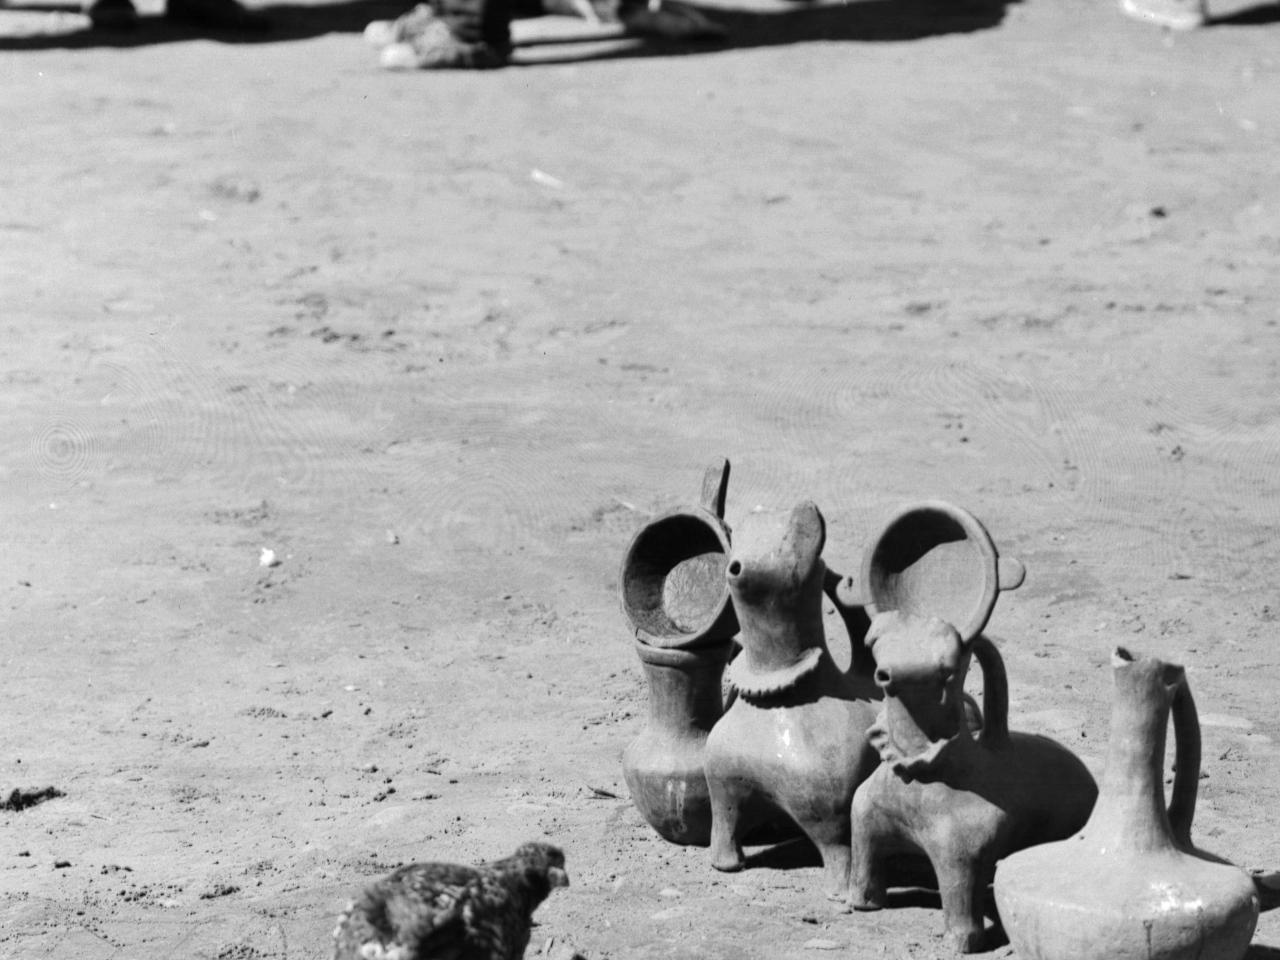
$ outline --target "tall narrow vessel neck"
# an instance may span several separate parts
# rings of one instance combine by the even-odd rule
[[[1178,683],[1168,683],[1169,666],[1155,660],[1116,662],[1115,672],[1115,693],[1111,718],[1109,749],[1097,803],[1085,832],[1103,851],[1120,850],[1139,852],[1172,851],[1178,849],[1170,824],[1164,790],[1165,749],[1172,698],[1181,680],[1181,670],[1177,669]]]

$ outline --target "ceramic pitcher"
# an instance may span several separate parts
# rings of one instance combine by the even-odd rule
[[[1195,706],[1182,668],[1153,658],[1137,659],[1121,648],[1113,656],[1115,689],[1108,758],[1098,801],[1083,831],[1068,840],[1027,849],[1000,862],[995,877],[995,895],[1000,916],[1015,952],[1023,960],[1240,960],[1247,949],[1259,915],[1259,901],[1251,878],[1241,870],[1193,847],[1190,835],[1200,772],[1200,734]],[[1166,808],[1163,781],[1166,730],[1172,710],[1176,744],[1176,770],[1170,802]]]
[[[649,710],[646,725],[623,753],[623,773],[635,806],[664,839],[680,844],[701,845],[709,844],[712,818],[703,757],[707,735],[723,713],[722,678],[730,648],[728,642],[692,650],[658,648],[636,641],[635,648],[645,673],[649,695]]]

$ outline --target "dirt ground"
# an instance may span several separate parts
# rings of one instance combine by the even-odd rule
[[[1024,588],[1002,596],[990,628],[1008,661],[1014,727],[1054,735],[1100,772],[1107,734],[1114,645],[1183,662],[1202,714],[1205,765],[1195,834],[1202,845],[1250,869],[1280,870],[1280,719],[1275,712],[1280,543],[1280,175],[1280,7],[1222,7],[1212,28],[1175,36],[1121,17],[1109,0],[869,0],[826,6],[762,0],[720,9],[730,42],[700,50],[541,42],[572,23],[520,23],[521,65],[486,74],[383,73],[358,30],[399,9],[380,2],[270,8],[277,30],[249,39],[171,29],[153,17],[124,39],[101,38],[66,10],[0,10],[0,493],[3,707],[0,711],[0,788],[56,787],[66,795],[0,818],[0,957],[293,959],[326,957],[333,918],[361,882],[409,859],[484,860],[540,836],[564,845],[574,885],[543,904],[529,954],[553,939],[604,958],[932,957],[941,954],[941,915],[925,896],[877,914],[845,915],[821,897],[817,861],[801,852],[718,875],[703,850],[663,843],[629,804],[619,754],[643,726],[647,694],[615,593],[626,541],[655,512],[696,499],[703,469],[718,454],[733,461],[727,516],[814,499],[828,518],[828,565],[852,573],[878,520],[902,502],[938,496],[970,509],[1029,571]],[[1263,914],[1251,960],[1280,957],[1280,913]],[[848,643],[831,615],[832,647]]]

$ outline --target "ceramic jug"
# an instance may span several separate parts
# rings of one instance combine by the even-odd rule
[[[649,694],[648,722],[623,753],[623,772],[634,803],[653,828],[666,840],[685,845],[707,845],[710,839],[712,815],[703,757],[707,736],[723,712],[722,677],[732,645],[727,641],[690,650],[654,647],[636,639],[635,648],[645,673]]]
[[[623,774],[637,809],[663,838],[679,844],[708,845],[710,837],[711,807],[703,765],[706,737],[724,711],[722,678],[738,628],[724,579],[730,533],[723,519],[729,471],[729,461],[719,458],[705,472],[700,505],[671,510],[647,524],[636,534],[625,554],[620,577],[620,595],[623,611],[633,629],[633,648],[643,666],[649,698],[646,725],[623,753]]]
[[[1017,955],[1024,960],[1240,960],[1247,949],[1258,918],[1259,902],[1252,879],[1241,870],[1193,847],[1190,836],[1200,769],[1199,719],[1182,668],[1153,658],[1137,659],[1121,648],[1113,655],[1115,689],[1107,763],[1098,801],[1082,832],[1067,840],[1035,847],[1008,857],[996,867],[995,894],[1000,917]],[[1166,809],[1163,782],[1166,730],[1172,709],[1176,746],[1176,770],[1170,803]]]

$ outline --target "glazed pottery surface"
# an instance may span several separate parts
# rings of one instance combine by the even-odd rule
[[[653,828],[665,839],[679,844],[708,845],[711,832],[711,805],[704,769],[704,748],[709,732],[722,714],[722,677],[730,647],[729,642],[687,650],[653,648],[637,640],[635,646],[649,685],[648,723],[623,753],[623,773],[634,803]]]
[[[1259,903],[1252,879],[1241,870],[1193,847],[1190,836],[1200,771],[1200,739],[1196,711],[1182,668],[1153,658],[1137,660],[1121,648],[1113,658],[1115,690],[1107,764],[1098,804],[1081,832],[1067,840],[1025,850],[999,863],[994,890],[1000,915],[1016,954],[1025,960],[1239,960],[1245,954],[1257,922]],[[1170,804],[1166,808],[1163,783],[1166,730],[1172,709],[1176,744],[1176,769]]]

